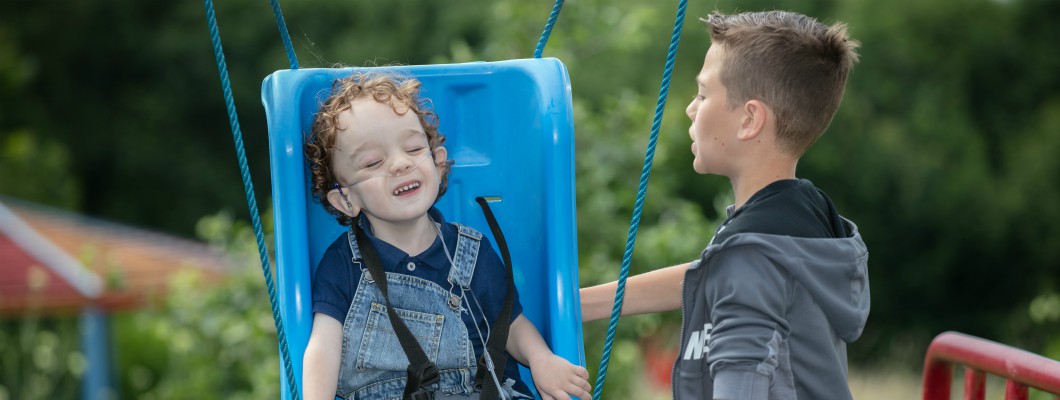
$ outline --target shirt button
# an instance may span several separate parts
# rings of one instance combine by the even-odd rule
[[[410,271],[414,271],[416,268],[416,266],[414,262],[409,262],[406,267]]]

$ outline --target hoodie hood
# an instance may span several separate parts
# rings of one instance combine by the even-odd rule
[[[870,296],[867,267],[868,251],[855,224],[845,218],[841,221],[850,229],[851,235],[843,238],[807,238],[755,233],[744,233],[733,235],[721,243],[709,247],[707,253],[734,246],[752,246],[790,274],[808,291],[821,308],[829,322],[843,340],[849,343],[860,337],[865,325],[870,307]]]

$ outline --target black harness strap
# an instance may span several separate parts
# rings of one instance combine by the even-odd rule
[[[494,400],[500,398],[500,388],[488,381],[486,373],[489,368],[503,376],[508,358],[506,351],[506,345],[512,318],[511,314],[514,301],[515,289],[512,266],[510,255],[504,236],[488,204],[485,197],[475,197],[496,240],[504,261],[507,278],[507,290],[503,307],[496,320],[484,352],[488,352],[494,365],[486,365],[489,361],[484,357],[480,356],[475,381],[476,387],[481,387],[480,400]]]
[[[427,356],[407,326],[400,318],[389,300],[386,275],[382,268],[378,255],[359,225],[355,223],[355,233],[358,245],[368,269],[383,295],[386,305],[390,322],[410,363],[407,369],[407,380],[402,398],[407,400],[430,399],[434,397],[425,388],[439,381],[440,377],[438,368]]]

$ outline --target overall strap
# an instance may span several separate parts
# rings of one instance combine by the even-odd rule
[[[358,263],[362,260],[361,251],[360,253],[358,239],[352,226],[351,229],[347,232],[347,236],[350,250],[351,250],[352,256],[351,258],[353,262]],[[370,243],[367,244],[370,246]]]
[[[507,360],[506,345],[512,318],[512,311],[514,300],[515,287],[511,260],[505,238],[485,198],[477,196],[476,200],[479,204],[501,252],[507,277],[507,291],[502,308],[491,332],[484,354],[488,354],[490,358],[480,357],[475,379],[476,386],[481,388],[480,400],[489,400],[500,399],[502,389],[498,386],[499,382],[495,384],[486,379],[486,371],[499,371],[503,376]]]
[[[362,255],[359,249],[360,247],[354,228],[351,225],[351,229],[347,232],[347,236],[350,252],[351,250],[351,262],[361,270],[361,274],[365,276],[368,283],[374,283],[375,279],[374,274],[368,272],[368,269],[362,259]],[[365,242],[366,245],[371,246],[371,242]]]
[[[354,224],[353,230],[362,253],[368,270],[376,283],[386,302],[388,316],[404,352],[410,362],[407,372],[407,379],[403,395],[403,400],[433,399],[433,395],[425,388],[439,381],[440,377],[438,368],[428,357],[407,326],[400,318],[392,305],[388,295],[387,282],[386,276],[377,253],[358,224]]]
[[[447,279],[453,285],[460,286],[462,290],[469,290],[478,257],[482,234],[472,228],[458,223],[454,223],[459,232],[453,261],[454,265],[450,268],[450,272]]]

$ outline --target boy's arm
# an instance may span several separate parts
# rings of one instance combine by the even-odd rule
[[[750,245],[717,252],[712,263],[711,279],[705,282],[704,292],[710,311],[711,332],[707,335],[709,346],[707,359],[713,380],[713,399],[740,400],[764,400],[769,398],[771,385],[776,376],[776,372],[790,329],[786,316],[794,283],[789,275],[772,260]],[[808,354],[789,354],[789,358],[804,357]],[[802,332],[808,335],[828,333],[823,332]]]
[[[588,373],[585,368],[573,364],[559,356],[553,354],[535,327],[524,315],[520,314],[511,324],[506,347],[509,354],[519,362],[530,367],[535,385],[542,399],[547,400],[568,400],[568,394],[581,399],[590,399],[591,386],[588,382]]]
[[[664,268],[629,277],[626,282],[625,293],[621,315],[631,315],[674,310],[681,307],[682,285],[685,273],[692,263],[686,263]],[[580,294],[583,322],[593,321],[608,318],[612,312],[617,286],[617,281],[581,289]]]
[[[307,400],[333,400],[336,396],[336,390],[340,365],[343,328],[341,323],[332,317],[321,313],[315,313],[312,330],[304,356],[303,363],[303,398]]]

